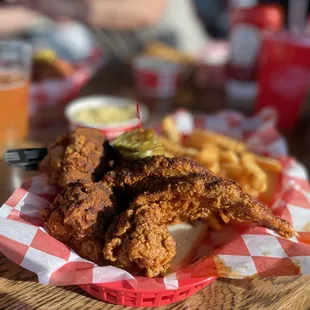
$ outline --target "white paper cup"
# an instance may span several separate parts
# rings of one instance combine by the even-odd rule
[[[135,85],[138,92],[142,95],[146,97],[155,98],[169,98],[173,97],[176,93],[178,86],[182,69],[182,65],[177,63],[169,62],[163,60],[159,58],[147,56],[140,56],[135,59],[133,63]]]
[[[94,108],[102,106],[110,106],[112,105],[120,107],[126,107],[130,105],[136,106],[136,102],[132,100],[125,98],[109,96],[88,96],[72,101],[65,109],[65,115],[70,125],[70,129],[73,130],[80,127],[86,127],[100,129],[105,136],[109,139],[112,139],[122,133],[141,127],[142,123],[147,120],[149,115],[148,110],[144,105],[139,104],[140,108],[140,114],[141,120],[137,117],[124,122],[108,124],[80,122],[76,120],[74,116],[78,112],[87,108]]]

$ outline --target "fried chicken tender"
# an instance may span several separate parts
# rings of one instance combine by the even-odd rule
[[[80,128],[61,137],[48,148],[48,154],[39,165],[40,171],[48,174],[48,179],[50,184],[56,184],[62,187],[72,182],[79,180],[90,181],[103,170],[106,163],[102,160],[104,157],[104,145],[105,139],[100,130],[86,128]]]
[[[116,212],[115,205],[111,189],[107,187],[101,182],[96,183],[77,181],[79,182],[69,184],[57,197],[49,209],[44,210],[42,216],[49,231],[52,236],[70,246],[79,254],[83,257],[99,263],[102,257],[103,237],[105,232],[108,228]]]
[[[117,266],[125,269],[131,272],[138,270],[140,275],[145,273],[148,277],[163,276],[170,268],[170,263],[176,253],[176,244],[173,238],[168,231],[167,224],[162,221],[162,211],[158,208],[151,209],[151,207],[144,211],[131,208],[127,210],[119,216],[115,218],[106,235],[106,241],[104,249],[104,256],[107,260],[112,262]]]
[[[140,162],[137,167],[133,165],[127,167],[124,174],[120,171],[114,175],[114,185],[121,186],[131,185],[134,189],[141,180],[153,175],[163,182],[157,182],[155,187],[151,178],[144,184],[145,188],[132,202],[129,208],[114,220],[105,236],[104,257],[119,267],[130,269],[138,268],[149,277],[163,275],[169,271],[171,260],[175,254],[175,244],[168,230],[167,225],[178,222],[194,221],[199,218],[207,218],[210,213],[218,213],[224,221],[232,219],[239,221],[252,221],[259,225],[272,229],[284,237],[290,237],[297,234],[287,222],[274,216],[269,209],[255,201],[238,186],[235,182],[214,176],[209,170],[200,167],[189,160],[178,158],[150,158]],[[146,190],[147,182],[152,190]]]
[[[202,173],[206,169],[199,164],[187,159],[175,157],[169,158],[162,156],[154,156],[123,164],[117,169],[106,174],[102,181],[108,185],[108,186],[120,188],[129,188],[138,191],[149,190],[156,182],[156,178],[162,181],[165,179],[169,179],[183,176],[187,176],[194,173]]]

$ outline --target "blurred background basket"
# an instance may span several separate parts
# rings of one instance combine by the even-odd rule
[[[36,83],[32,83],[30,91],[30,95],[29,110],[30,116],[34,115],[39,111],[46,108],[55,106],[59,104],[66,104],[71,100],[76,97],[82,87],[87,83],[94,73],[97,68],[101,66],[101,53],[96,48],[92,53],[87,59],[82,62],[78,63],[75,67],[74,73],[69,77],[64,79],[58,80],[47,80],[40,82]]]

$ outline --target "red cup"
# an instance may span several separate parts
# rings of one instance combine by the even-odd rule
[[[138,92],[143,96],[151,98],[160,98],[164,99],[173,97],[176,93],[179,83],[182,66],[179,64],[162,60],[163,59],[147,56],[141,56],[136,58],[133,64],[135,85]]]
[[[310,71],[310,37],[305,35],[294,35],[285,32],[267,36],[263,42],[259,65],[258,75],[259,89],[256,105],[256,111],[268,106],[275,108],[278,113],[278,127],[285,129],[292,128],[297,122],[306,94],[309,83]]]
[[[214,42],[208,42],[206,46],[201,53],[195,78],[196,83],[198,87],[203,88],[209,87],[217,89],[224,89],[226,80],[226,69],[228,61],[230,51],[230,47],[227,41],[216,41]]]

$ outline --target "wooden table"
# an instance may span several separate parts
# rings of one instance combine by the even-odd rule
[[[241,280],[219,279],[187,300],[161,308],[160,309],[260,309],[310,309],[310,277],[284,277],[265,279]],[[36,275],[16,265],[0,254],[0,310],[20,309],[31,310],[37,309],[41,310],[90,309],[130,309],[130,308],[108,304],[98,301],[85,293],[76,286],[64,287],[49,287],[38,284]],[[110,69],[106,68],[83,90],[81,95],[104,93],[132,96],[130,77],[126,76],[124,71],[117,68]],[[61,117],[62,109],[45,112],[49,117],[44,120],[44,113],[40,115],[41,124],[36,123],[31,130],[31,138],[42,143],[47,143],[51,141],[60,133],[66,130],[66,125]],[[0,203],[4,202],[23,180],[31,178],[34,174],[33,172],[24,172],[18,169],[13,169],[6,166],[3,161],[0,161]],[[307,136],[309,132],[307,122],[301,122],[294,132],[286,133],[293,153],[309,167],[309,143]],[[57,116],[57,124],[38,128],[42,123],[47,124],[53,114]],[[208,97],[208,102],[222,100],[218,93],[211,93]],[[207,110],[207,106],[194,106],[195,109]],[[166,111],[157,111],[153,118],[160,115]]]

